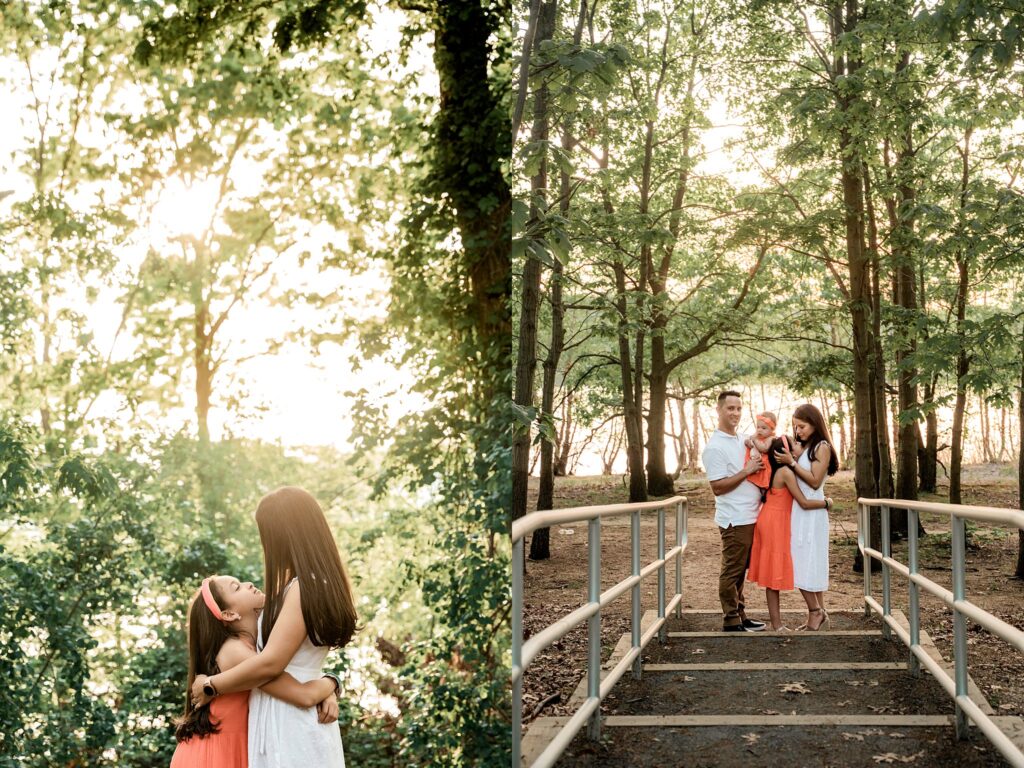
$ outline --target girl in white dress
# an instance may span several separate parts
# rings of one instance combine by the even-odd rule
[[[265,566],[266,605],[260,617],[257,639],[258,654],[227,671],[208,677],[197,678],[192,688],[193,699],[200,705],[217,695],[253,688],[285,671],[301,682],[320,677],[322,664],[330,648],[347,645],[356,629],[357,618],[350,583],[325,517],[317,501],[306,491],[293,487],[283,487],[265,496],[259,503],[255,516],[263,547]],[[253,691],[249,712],[249,768],[344,768],[345,762],[339,727],[318,723],[316,710],[301,709]]]
[[[829,561],[829,522],[827,509],[806,510],[794,500],[791,518],[791,553],[793,561],[794,583],[804,597],[809,613],[807,621],[797,629],[819,630],[830,620],[824,608],[824,593],[828,587]],[[825,499],[824,484],[826,476],[834,475],[838,468],[838,463],[827,425],[819,410],[812,404],[802,404],[795,409],[792,421],[795,437],[803,445],[798,459],[786,450],[775,454],[781,463],[791,467],[797,479],[798,486],[807,499]]]

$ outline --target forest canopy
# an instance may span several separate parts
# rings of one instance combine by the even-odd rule
[[[514,163],[521,202],[516,220],[516,402],[523,413],[513,452],[513,517],[527,513],[527,477],[539,474],[538,510],[552,507],[553,476],[574,471],[626,471],[631,502],[670,494],[680,472],[697,470],[701,442],[714,427],[713,398],[728,386],[744,392],[748,433],[754,408],[789,412],[799,401],[814,402],[826,413],[859,496],[915,498],[920,491],[935,492],[940,472],[949,476],[948,501],[960,503],[963,462],[1021,460],[1024,372],[1024,155],[1019,13],[1001,4],[870,0],[840,3],[710,0],[642,0],[634,3],[542,0],[520,10],[520,58]],[[547,540],[541,531],[531,543],[534,558],[547,556]]]

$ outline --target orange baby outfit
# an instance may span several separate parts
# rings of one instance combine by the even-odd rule
[[[769,489],[765,501],[760,510],[755,528],[747,579],[765,588],[782,591],[794,589],[794,577],[791,550],[791,514],[793,503],[793,496],[787,488]]]
[[[172,758],[170,768],[248,768],[248,715],[250,690],[216,696],[210,704],[211,712],[211,721],[218,725],[218,732],[201,737],[195,736],[184,742],[179,742]]]
[[[771,469],[767,455],[761,454],[762,465],[762,469],[755,473],[748,476],[746,479],[751,482],[756,486],[763,489],[768,488],[770,483]],[[745,453],[744,460],[744,464],[750,461],[751,453],[751,448],[747,447]]]

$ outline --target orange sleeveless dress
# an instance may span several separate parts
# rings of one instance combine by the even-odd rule
[[[747,579],[763,587],[781,591],[794,589],[793,562],[791,552],[791,517],[793,497],[786,487],[776,489],[770,489],[759,513],[755,528]]]
[[[212,721],[218,724],[219,732],[201,737],[193,737],[187,741],[179,742],[172,758],[170,768],[248,768],[248,715],[250,690],[216,696],[210,704]]]

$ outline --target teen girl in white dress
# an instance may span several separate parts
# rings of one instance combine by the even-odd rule
[[[794,499],[791,517],[791,553],[793,561],[794,585],[801,591],[808,608],[808,620],[798,629],[819,630],[830,620],[824,608],[824,594],[828,588],[829,566],[829,535],[830,529],[827,509],[804,510]],[[791,467],[797,479],[798,486],[807,499],[825,500],[824,486],[826,475],[831,476],[838,470],[838,463],[827,426],[819,410],[811,404],[802,404],[795,409],[792,422],[795,436],[804,447],[797,460],[785,450],[777,455],[781,463]]]

